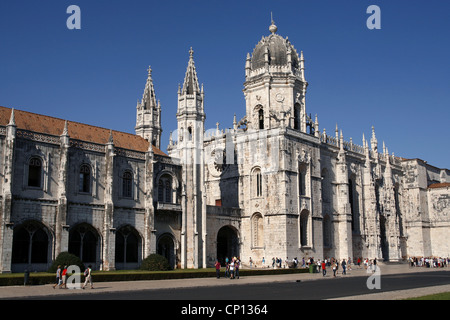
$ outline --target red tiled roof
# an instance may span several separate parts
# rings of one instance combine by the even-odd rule
[[[44,115],[37,114],[25,111],[14,109],[15,121],[17,128],[30,131],[52,135],[59,136],[63,133],[65,120]],[[68,121],[68,133],[70,138],[100,144],[107,144],[110,134],[110,129],[103,128],[81,123]],[[128,133],[112,130],[114,146],[121,148],[143,152],[148,151],[149,142],[142,137]],[[11,116],[12,108],[0,107],[0,126],[6,126],[9,122]],[[154,154],[167,156],[164,152],[152,145]]]
[[[450,183],[436,183],[429,185],[428,188],[441,188],[450,187]]]

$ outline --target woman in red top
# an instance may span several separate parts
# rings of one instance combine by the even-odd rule
[[[67,288],[66,284],[67,272],[67,266],[64,266],[64,268],[61,275],[62,275],[62,281],[60,285],[60,289],[62,287]]]

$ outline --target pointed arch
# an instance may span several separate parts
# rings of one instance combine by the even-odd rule
[[[169,233],[164,233],[158,238],[157,243],[157,253],[163,256],[168,260],[169,264],[172,269],[176,268],[177,260],[177,255],[176,251],[177,249],[176,240],[173,234]]]
[[[51,253],[52,235],[49,230],[40,222],[36,220],[28,220],[14,228],[13,234],[12,257],[12,264],[22,264],[25,266],[40,264],[42,264],[45,269],[51,259]]]
[[[257,197],[262,197],[263,193],[263,179],[261,169],[260,167],[255,167],[251,170],[250,177],[251,181],[250,182],[251,186],[250,187],[251,196],[252,198]]]
[[[95,265],[97,267],[100,263],[100,257],[101,237],[99,232],[91,225],[87,223],[80,223],[71,228],[69,232],[69,252],[77,256],[81,259],[83,263]]]
[[[133,226],[129,225],[125,225],[116,230],[115,257],[116,269],[131,269],[136,268],[141,260],[142,248],[142,239],[139,233]]]

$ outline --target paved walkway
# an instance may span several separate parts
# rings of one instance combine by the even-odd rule
[[[67,300],[72,295],[83,293],[100,293],[124,291],[154,289],[165,289],[185,287],[214,286],[239,285],[275,282],[304,281],[324,280],[332,279],[332,271],[328,269],[325,279],[321,274],[310,274],[310,273],[279,275],[250,276],[242,277],[236,281],[231,281],[225,278],[218,279],[214,278],[181,279],[171,280],[128,281],[118,282],[103,282],[95,283],[95,274],[93,278],[94,282],[94,290],[88,287],[84,290],[78,289],[53,289],[53,285],[25,286],[16,286],[0,287],[0,299],[39,297],[43,299],[49,295],[67,295]],[[411,290],[398,291],[379,293],[373,293],[361,296],[345,297],[337,299],[346,300],[387,300],[408,298],[443,292],[450,292],[450,285],[442,285],[442,286],[422,288]],[[450,272],[450,268],[412,268],[405,264],[397,265],[380,265],[381,272],[381,276],[389,274],[399,274],[415,272],[431,272],[439,270],[444,270]],[[357,267],[352,270],[347,272],[345,276],[339,273],[337,277],[371,276],[364,268],[358,269]]]

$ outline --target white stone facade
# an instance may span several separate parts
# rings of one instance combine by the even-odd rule
[[[230,129],[205,132],[204,92],[199,83],[191,49],[183,86],[178,89],[177,131],[171,134],[167,155],[160,151],[161,135],[161,105],[156,98],[150,68],[142,100],[136,105],[136,136],[1,107],[0,139],[1,191],[0,272],[14,272],[26,269],[45,270],[61,251],[73,252],[98,269],[108,270],[137,268],[144,257],[156,252],[166,256],[174,268],[199,268],[212,266],[216,260],[238,255],[245,264],[251,258],[259,267],[263,258],[269,266],[273,258],[377,258],[381,260],[398,261],[410,256],[449,256],[450,214],[450,170],[434,167],[419,159],[404,159],[390,155],[385,146],[379,147],[374,128],[371,137],[360,146],[344,140],[343,132],[336,128],[332,135],[319,130],[318,117],[309,118],[306,111],[307,85],[303,52],[299,54],[290,42],[276,33],[277,29],[272,23],[269,36],[263,37],[246,59],[244,91],[246,115]]]

